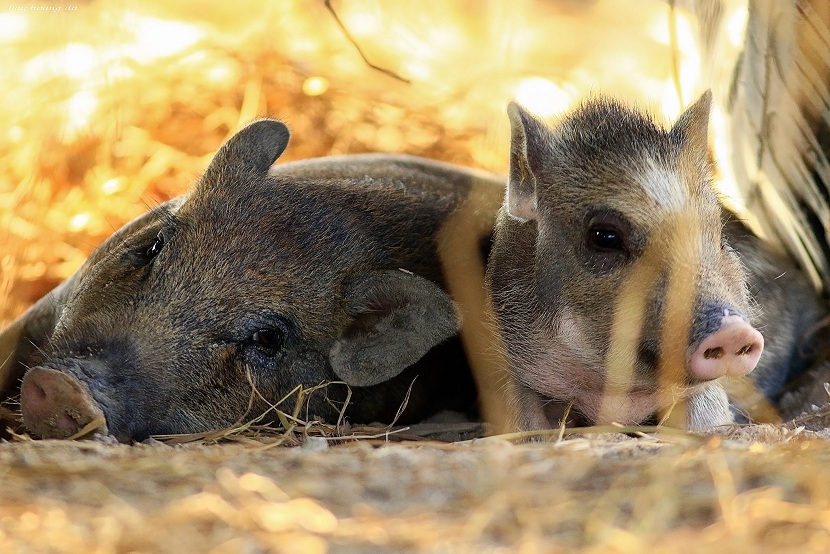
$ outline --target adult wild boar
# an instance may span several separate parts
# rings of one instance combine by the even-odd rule
[[[517,396],[519,427],[528,430],[556,427],[570,406],[572,419],[583,424],[616,422],[635,424],[666,417],[673,425],[700,430],[734,421],[721,378],[748,374],[768,398],[775,398],[791,373],[805,364],[798,352],[799,338],[824,311],[814,291],[787,258],[756,239],[724,210],[711,183],[707,138],[710,93],[706,93],[666,131],[646,116],[610,99],[591,100],[549,128],[514,103],[509,108],[512,136],[508,190],[498,223],[486,276]]]
[[[488,238],[502,194],[500,184],[482,175],[414,157],[390,155],[357,155],[307,160],[270,167],[289,143],[288,128],[276,120],[260,120],[243,129],[222,146],[191,193],[163,204],[121,228],[92,254],[80,270],[8,327],[0,337],[0,359],[6,390],[22,376],[20,403],[25,426],[38,437],[68,437],[103,415],[107,425],[99,430],[127,443],[157,434],[190,433],[224,427],[261,414],[295,388],[342,380],[352,391],[344,414],[353,421],[391,421],[413,386],[401,422],[417,420],[443,409],[475,410],[476,391],[457,337],[460,317],[447,292],[438,251],[448,218],[472,206],[480,222],[481,237]],[[311,395],[306,414],[334,422],[346,401],[347,386],[334,384]]]

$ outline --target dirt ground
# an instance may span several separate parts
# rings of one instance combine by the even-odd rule
[[[518,445],[496,438],[457,443],[414,441],[379,445],[359,442],[328,446],[320,437],[294,448],[241,444],[167,446],[162,444],[127,446],[95,442],[25,441],[0,444],[3,491],[0,495],[0,549],[4,552],[287,552],[712,552],[825,552],[830,546],[830,443],[810,432],[769,427],[735,430],[723,436],[650,435],[634,438],[618,434],[581,435],[550,443]]]

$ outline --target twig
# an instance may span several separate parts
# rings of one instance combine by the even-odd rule
[[[324,4],[326,8],[331,14],[339,27],[349,42],[351,42],[365,63],[370,67],[386,75],[408,84],[411,81],[403,77],[393,71],[376,65],[368,60],[368,59],[359,45],[351,35],[345,26],[342,22],[331,4],[331,0],[325,0]]]

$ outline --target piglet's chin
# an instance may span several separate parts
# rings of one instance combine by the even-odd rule
[[[596,425],[606,425],[614,423],[626,425],[638,425],[645,421],[657,411],[658,403],[658,396],[653,393],[631,393],[629,394],[585,394],[581,396],[577,406],[581,413]]]
[[[639,392],[604,394],[594,391],[573,392],[572,399],[554,399],[542,393],[537,393],[523,396],[527,404],[522,407],[525,411],[524,415],[534,421],[530,428],[540,429],[544,428],[551,429],[560,427],[564,418],[568,427],[578,427],[596,425],[608,425],[614,423],[626,425],[638,425],[646,421],[658,410],[658,394],[653,392]]]

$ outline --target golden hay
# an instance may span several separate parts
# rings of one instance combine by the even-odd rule
[[[367,69],[320,3],[293,1],[207,4],[193,1],[129,4],[109,0],[89,3],[12,4],[0,17],[0,90],[0,153],[0,324],[6,324],[78,267],[93,247],[126,221],[189,187],[223,139],[243,123],[263,113],[286,118],[294,135],[285,159],[370,150],[399,151],[503,171],[505,137],[492,131],[508,95],[546,87],[544,79],[524,73],[495,73],[483,63],[496,52],[516,51],[532,39],[551,57],[534,60],[542,74],[583,84],[593,82],[576,67],[608,71],[609,91],[625,81],[673,83],[665,44],[659,37],[637,44],[637,52],[623,52],[634,40],[624,25],[666,16],[664,3],[595,2],[610,10],[594,19],[587,39],[615,45],[602,54],[552,48],[548,37],[560,36],[564,45],[580,44],[576,20],[588,11],[577,3],[419,3],[415,12],[401,13],[388,30],[399,42],[362,43],[369,59],[414,78],[412,87]],[[279,430],[249,422],[206,436],[168,438],[194,444],[128,446],[90,442],[18,440],[0,445],[0,551],[7,552],[508,552],[776,551],[830,551],[830,449],[824,438],[802,428],[763,426],[735,430],[716,438],[632,428],[554,431],[551,442],[518,446],[500,437],[448,445],[424,439],[443,429],[462,439],[482,433],[474,425],[403,429],[322,426],[288,409]],[[359,42],[367,38],[359,30],[377,21],[378,4],[365,3],[367,17],[334,1]],[[485,32],[493,23],[550,23],[496,44]],[[400,22],[408,18],[433,34],[442,49],[427,52],[419,36],[400,31]],[[492,21],[461,20],[466,9],[490,14]],[[414,64],[396,64],[395,52],[417,52]],[[471,33],[468,46],[458,46],[457,33]],[[38,6],[63,7],[63,11],[36,12]],[[442,71],[429,75],[427,60]]]
[[[128,446],[50,441],[8,444],[0,450],[0,464],[5,476],[0,511],[0,543],[6,552],[30,547],[53,552],[102,551],[325,552],[328,547],[337,551],[433,551],[440,552],[569,551],[637,552],[657,547],[666,551],[823,551],[830,547],[830,480],[826,442],[794,438],[772,445],[720,438],[676,444],[611,436],[574,438],[553,444],[519,446],[491,440],[451,448],[384,446],[376,449],[358,442],[325,450],[252,448],[244,445],[194,446]]]

